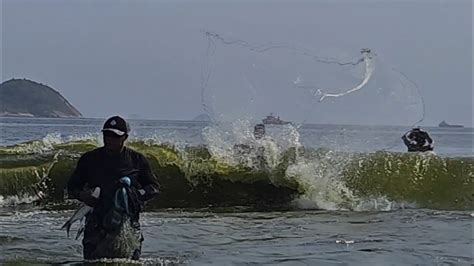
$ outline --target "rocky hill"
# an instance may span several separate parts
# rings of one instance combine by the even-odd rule
[[[25,79],[11,79],[0,84],[0,116],[15,116],[38,117],[82,117],[82,114],[63,97],[60,93],[48,86],[32,81]]]

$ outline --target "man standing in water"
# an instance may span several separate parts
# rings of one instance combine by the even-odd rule
[[[125,146],[125,142],[130,131],[128,123],[122,118],[117,115],[106,120],[102,130],[104,146],[85,153],[79,160],[76,168],[69,180],[67,187],[70,196],[77,199],[94,208],[92,212],[86,216],[86,222],[83,241],[83,258],[89,260],[107,257],[118,257],[138,260],[140,256],[143,237],[140,231],[139,215],[144,202],[152,198],[158,194],[158,184],[147,160],[144,155]],[[120,243],[119,238],[126,229],[132,236],[129,243]],[[100,187],[100,196],[95,198],[91,192]],[[117,247],[122,245],[128,248]]]
[[[257,139],[258,140],[263,138],[264,137],[265,137],[266,130],[265,129],[265,125],[263,124],[256,124],[254,127],[254,132],[253,132],[255,139]]]
[[[254,139],[249,141],[248,143],[243,143],[234,145],[234,156],[240,164],[252,167],[256,169],[261,170],[268,169],[268,166],[265,154],[265,148],[263,145],[266,140],[268,145],[269,143],[267,142],[272,140],[266,136],[266,130],[264,124],[257,124],[254,126],[253,135]]]
[[[418,127],[416,127],[406,133],[402,136],[402,139],[404,143],[407,147],[408,148],[408,152],[420,152],[433,151],[434,147],[433,146],[433,141],[432,139],[427,132]]]

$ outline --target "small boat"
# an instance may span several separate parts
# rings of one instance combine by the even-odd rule
[[[448,124],[446,121],[442,121],[439,125],[439,127],[443,127],[456,128],[462,128],[465,126],[461,125],[454,125]]]
[[[281,120],[279,116],[277,117],[273,116],[273,113],[271,113],[271,114],[267,116],[263,119],[262,120],[263,124],[283,125],[290,124],[290,122]]]

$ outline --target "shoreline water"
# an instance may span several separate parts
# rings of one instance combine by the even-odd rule
[[[423,209],[409,209],[386,212],[364,212],[360,213],[335,211],[247,212],[216,212],[212,210],[201,212],[170,209],[156,212],[145,212],[142,218],[142,227],[145,237],[141,264],[154,265],[210,264],[214,265],[251,263],[262,264],[331,264],[350,263],[355,265],[372,264],[472,264],[472,234],[466,234],[471,230],[472,218],[469,212],[457,212],[435,211]],[[65,237],[65,231],[57,230],[72,211],[40,211],[10,212],[0,211],[1,238],[5,241],[0,247],[0,262],[5,263],[25,262],[47,264],[82,262],[80,241]],[[104,260],[115,265],[125,265],[131,262],[122,260]],[[34,232],[30,232],[31,225],[38,229]]]

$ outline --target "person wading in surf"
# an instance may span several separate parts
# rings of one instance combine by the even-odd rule
[[[83,255],[85,260],[92,260],[102,258],[130,258],[138,261],[140,256],[143,237],[140,231],[139,214],[145,202],[157,195],[159,186],[147,160],[144,155],[125,146],[125,142],[130,131],[128,123],[122,118],[118,116],[114,116],[106,120],[102,130],[104,146],[85,153],[80,157],[75,170],[69,180],[67,186],[69,196],[79,200],[92,207],[93,211],[87,215],[83,241]],[[128,230],[131,240],[121,244],[118,237],[125,231],[124,227]],[[100,195],[97,199],[91,193],[96,187],[100,188]],[[128,248],[117,247],[121,245]]]
[[[405,133],[402,137],[402,139],[404,143],[407,147],[408,148],[408,152],[420,152],[433,151],[434,147],[433,145],[434,143],[432,139],[427,132],[418,127],[416,127]]]
[[[260,144],[266,137],[266,130],[264,124],[256,124],[253,131],[254,141],[250,143],[238,144],[234,145],[234,156],[239,160],[241,164],[248,165],[249,163],[245,162],[250,158],[247,156],[251,155],[252,162],[250,164],[254,167],[261,170],[268,168],[265,158],[265,148]]]
[[[259,140],[265,137],[266,132],[265,125],[263,124],[256,124],[254,127],[254,132],[253,132],[255,139]]]

